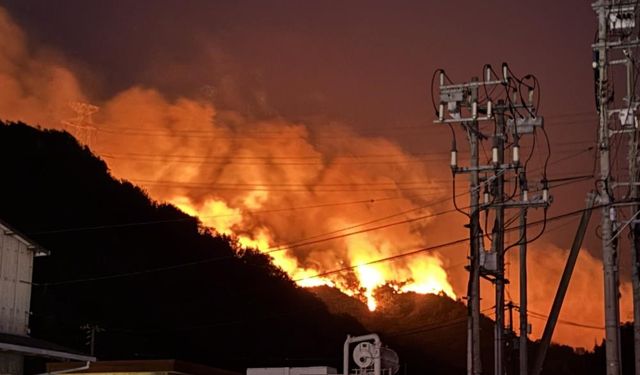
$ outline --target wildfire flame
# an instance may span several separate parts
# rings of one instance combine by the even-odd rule
[[[434,294],[443,293],[452,298],[456,297],[444,271],[441,260],[435,257],[422,257],[407,261],[403,267],[396,267],[392,264],[370,264],[391,249],[391,243],[385,242],[379,248],[365,236],[353,237],[347,240],[349,259],[348,266],[353,267],[356,278],[355,285],[347,281],[344,276],[337,273],[320,276],[325,270],[314,267],[303,267],[298,260],[286,247],[278,248],[267,228],[259,228],[250,234],[237,234],[236,231],[242,231],[243,218],[241,209],[229,207],[225,202],[217,200],[207,200],[199,206],[195,204],[187,196],[176,196],[169,201],[187,214],[199,217],[205,226],[212,228],[219,233],[235,237],[242,247],[254,248],[269,254],[274,264],[283,270],[301,287],[315,287],[324,285],[338,288],[347,295],[363,297],[370,311],[376,310],[378,303],[375,298],[375,289],[389,283],[399,292],[413,292],[421,294],[433,293]],[[254,192],[244,199],[245,207],[255,209],[261,206],[259,197],[266,199],[267,195],[262,192]]]

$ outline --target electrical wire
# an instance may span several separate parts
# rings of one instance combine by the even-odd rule
[[[575,327],[593,329],[600,330],[604,330],[604,327],[575,322],[573,321],[559,319],[556,321],[560,324],[569,325]],[[530,310],[527,310],[527,314],[532,317],[536,319],[546,320],[550,317],[549,316],[539,313],[534,312]]]
[[[193,218],[185,218],[183,219],[161,220],[154,220],[125,223],[116,223],[91,226],[66,228],[59,228],[27,233],[31,236],[37,237],[43,235],[64,233],[81,231],[110,229],[114,228],[133,227],[143,225],[149,225],[176,222],[189,221]],[[406,199],[410,197],[400,196],[402,197],[384,197],[367,199],[356,201],[339,202],[329,203],[326,205],[333,206],[347,205],[361,203],[365,204],[391,200]],[[264,210],[265,213],[272,212],[307,209],[322,207],[323,203],[319,205],[315,205],[269,210]],[[578,156],[592,148],[590,148],[568,156],[564,158],[553,161],[549,165],[559,163]],[[478,186],[479,190],[493,179],[484,181]],[[218,215],[202,216],[205,218],[218,217]],[[248,210],[248,213],[259,213],[262,211],[253,212]],[[466,193],[460,193],[458,196],[464,195]],[[422,208],[426,208],[424,205]]]
[[[183,263],[137,271],[92,277],[53,282],[35,283],[31,284],[40,287],[57,286],[89,282],[102,281],[159,272],[215,262],[235,258],[235,256],[223,256],[203,259],[195,261]],[[468,237],[408,251],[362,263],[320,273],[310,276],[294,280],[293,281],[298,282],[331,275],[343,272],[368,265],[391,261],[423,253],[450,247],[468,242]],[[558,220],[580,214],[587,209],[579,209],[554,216],[546,219],[544,222]],[[543,220],[539,220],[528,223],[527,226],[535,226],[543,223]],[[507,228],[505,232],[519,229],[518,226],[513,228]],[[601,206],[595,206],[591,209],[596,209]]]

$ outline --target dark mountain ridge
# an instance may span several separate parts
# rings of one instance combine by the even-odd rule
[[[198,221],[170,205],[154,202],[140,188],[111,176],[105,163],[65,132],[36,129],[23,124],[0,124],[0,158],[4,179],[0,187],[0,217],[51,251],[51,256],[35,260],[32,296],[32,335],[74,348],[85,349],[85,332],[80,328],[88,324],[100,327],[96,344],[96,355],[101,359],[176,358],[244,372],[245,367],[325,365],[341,368],[342,344],[347,334],[380,333],[384,342],[400,353],[403,374],[465,374],[466,306],[461,302],[434,295],[398,294],[385,287],[378,291],[379,311],[371,314],[361,302],[329,288],[316,288],[312,292],[298,287],[264,255],[250,250],[237,253],[232,241],[203,229]],[[601,366],[600,355],[578,356],[568,347],[556,347],[550,353],[550,364],[545,373],[588,373]],[[485,372],[490,372],[492,356],[492,322],[487,317],[483,321],[483,340]],[[41,363],[33,362],[33,371],[39,371]]]
[[[151,201],[142,190],[124,181],[118,181],[109,175],[107,165],[81,146],[67,133],[32,128],[22,124],[3,124],[0,128],[0,157],[4,178],[0,191],[4,198],[0,203],[0,217],[51,251],[51,256],[35,260],[32,296],[32,336],[85,350],[85,334],[80,327],[87,324],[101,327],[96,344],[96,355],[102,359],[149,358],[177,358],[234,369],[243,369],[247,366],[298,365],[323,361],[336,366],[340,363],[341,344],[347,333],[363,333],[364,329],[355,319],[331,314],[322,302],[306,291],[298,287],[279,269],[271,265],[269,258],[253,251],[237,254],[231,241],[202,229],[197,221],[172,206]]]

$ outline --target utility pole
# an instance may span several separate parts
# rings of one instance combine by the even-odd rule
[[[619,279],[618,266],[619,260],[618,237],[626,225],[618,226],[616,208],[626,205],[630,210],[630,228],[634,317],[635,371],[640,375],[640,277],[638,267],[638,234],[640,234],[636,219],[638,211],[638,125],[636,115],[638,104],[635,93],[636,88],[634,75],[636,49],[640,44],[636,25],[637,7],[635,2],[599,0],[591,5],[597,15],[598,23],[598,41],[592,45],[594,56],[593,64],[596,88],[596,104],[599,117],[598,142],[600,165],[598,185],[598,202],[601,206],[601,229],[604,277],[605,341],[606,369],[608,375],[619,375],[621,371],[619,299]],[[613,180],[611,168],[611,137],[629,135],[628,150],[628,181]],[[616,76],[611,68],[617,65],[623,65],[626,69],[626,95],[621,102],[616,102],[613,89]],[[615,188],[627,186],[628,194],[622,202],[616,201]],[[617,117],[618,121],[611,121],[612,117]],[[619,150],[614,150],[616,156]]]
[[[637,104],[637,98],[635,94],[635,69],[633,57],[635,54],[629,51],[625,54],[627,58],[625,64],[626,68],[627,92],[625,100],[627,107],[626,115],[627,119],[631,116],[634,123],[631,133],[629,131],[628,150],[629,200],[631,203],[629,215],[630,219],[630,244],[631,260],[634,327],[634,366],[636,374],[640,374],[640,226],[637,218],[637,214],[640,210],[638,188],[640,181],[638,163],[638,141],[637,120],[631,112],[631,108],[635,111]]]
[[[504,319],[505,304],[504,295],[505,282],[504,267],[504,201],[505,197],[504,190],[504,173],[498,173],[499,169],[504,163],[504,148],[506,135],[505,132],[505,101],[499,100],[496,107],[495,114],[495,119],[496,125],[495,134],[493,139],[494,145],[492,150],[494,167],[496,168],[496,188],[494,197],[495,219],[495,224],[493,232],[493,242],[496,259],[496,268],[494,277],[495,289],[495,302],[494,353],[495,375],[504,375],[504,350],[505,346],[504,337],[505,324]]]
[[[634,333],[634,353],[635,359],[634,363],[635,373],[640,375],[640,306],[638,302],[640,301],[640,273],[639,267],[640,257],[638,252],[640,251],[640,226],[636,217],[640,209],[638,202],[638,134],[636,130],[629,134],[628,147],[628,158],[629,189],[628,198],[631,204],[629,213],[630,219],[629,226],[630,230],[629,234],[630,244],[633,299]],[[633,63],[630,59],[626,64],[627,70],[627,95],[625,99],[631,106],[635,101],[635,94],[631,86],[631,82],[634,78],[633,68]]]
[[[95,350],[96,334],[99,332],[105,331],[96,324],[86,324],[80,327],[81,329],[85,330],[86,338],[86,344],[89,348],[91,357],[95,355]]]
[[[470,181],[470,221],[469,225],[470,251],[470,262],[469,269],[470,275],[468,293],[467,297],[469,310],[468,319],[468,359],[467,368],[468,375],[477,375],[482,373],[482,366],[480,352],[480,236],[482,235],[480,229],[480,215],[479,204],[480,196],[479,173],[478,169],[479,163],[478,140],[479,130],[479,124],[477,120],[472,120],[469,125],[468,137],[470,145],[470,166],[472,171],[469,175]],[[471,93],[473,97],[477,98],[478,89],[476,86]],[[452,159],[452,169],[454,163]]]
[[[634,331],[634,365],[636,374],[640,374],[640,252],[640,226],[637,219],[633,218],[640,209],[640,205],[634,203],[631,207],[630,239],[631,243],[630,249],[631,253],[632,277],[633,303]],[[636,131],[633,137],[630,137],[629,158],[629,166],[630,188],[629,199],[633,202],[638,202],[638,184],[640,181],[638,174],[638,134]]]
[[[519,321],[520,325],[519,334],[519,375],[528,375],[528,338],[529,330],[527,310],[528,306],[527,291],[527,229],[527,207],[521,207],[519,219],[520,232],[519,255],[519,282],[520,286],[519,295],[520,302],[519,315]],[[526,176],[524,171],[520,171],[519,182],[522,187],[520,195],[521,202],[527,200],[523,193],[529,189],[526,185]]]
[[[469,84],[451,85],[445,85],[446,74],[441,69],[439,73],[440,103],[437,109],[438,115],[437,123],[458,124],[463,128],[469,142],[469,168],[459,168],[455,132],[452,145],[450,166],[455,179],[456,173],[464,171],[469,174],[469,205],[468,222],[470,244],[469,257],[469,265],[466,267],[470,274],[468,283],[467,298],[468,315],[467,322],[467,375],[480,375],[482,371],[482,365],[480,349],[480,310],[481,240],[483,235],[480,226],[480,184],[479,141],[486,139],[480,128],[480,121],[492,121],[490,102],[484,109],[485,116],[480,118],[478,110],[478,96],[479,88],[485,84],[501,84],[497,80],[491,83],[481,82],[475,76]],[[452,115],[452,119],[445,119],[445,102],[447,106],[447,111]],[[462,111],[467,112],[463,119]]]
[[[468,213],[459,208],[454,199],[454,206],[469,218],[469,237],[470,241],[469,264],[466,268],[470,272],[467,299],[468,310],[467,375],[482,374],[480,346],[480,277],[485,278],[495,285],[496,317],[494,329],[494,375],[504,375],[505,367],[505,313],[504,292],[507,281],[504,276],[504,256],[507,249],[517,245],[526,246],[526,230],[521,229],[521,237],[516,243],[506,248],[504,240],[505,226],[504,214],[506,209],[516,208],[521,210],[533,207],[547,208],[550,202],[548,188],[545,182],[539,195],[530,199],[526,179],[526,164],[522,164],[520,158],[520,138],[524,135],[534,135],[536,129],[543,129],[542,117],[538,116],[533,100],[538,83],[534,76],[528,75],[521,79],[512,75],[507,65],[502,65],[502,77],[498,77],[491,65],[486,65],[482,72],[486,75],[481,82],[475,77],[468,83],[456,84],[450,81],[443,70],[436,71],[434,78],[439,75],[439,104],[436,109],[439,118],[434,123],[450,125],[453,135],[450,166],[455,180],[457,174],[470,174],[470,193]],[[460,125],[467,136],[470,154],[469,167],[459,166],[454,124]],[[490,250],[484,250],[484,234],[480,221],[480,212],[494,216]],[[479,163],[478,147],[481,142],[488,139],[493,140],[491,161],[483,165]],[[505,195],[506,174],[515,175],[515,188],[521,190],[517,200]],[[495,123],[492,136],[490,130],[482,128],[479,123]],[[511,161],[504,161],[507,145],[511,155]],[[479,192],[484,187],[484,202],[479,203]],[[496,103],[493,97],[503,96]],[[480,87],[485,97],[479,97]],[[524,292],[526,302],[526,280]],[[492,95],[495,91],[504,93]],[[510,118],[506,119],[507,112]]]
[[[600,160],[599,203],[602,207],[601,222],[601,229],[604,275],[605,328],[606,364],[607,375],[620,375],[619,327],[618,285],[616,283],[616,254],[611,242],[611,232],[612,228],[611,215],[614,211],[611,206],[612,189],[610,185],[609,134],[607,104],[609,100],[607,86],[607,59],[606,54],[607,26],[606,13],[603,0],[601,2],[602,6],[598,8],[598,41],[601,45],[598,50],[599,58],[599,79],[598,83],[599,103],[599,137],[598,141]]]

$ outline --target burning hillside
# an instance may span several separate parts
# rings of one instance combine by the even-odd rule
[[[2,91],[0,111],[6,119],[18,119],[69,131],[105,159],[116,176],[130,180],[144,187],[154,199],[173,203],[218,232],[235,237],[240,245],[254,247],[269,253],[277,264],[302,286],[333,285],[351,295],[359,295],[366,299],[370,308],[375,309],[373,289],[390,282],[400,290],[430,293],[442,291],[452,297],[456,297],[444,269],[446,261],[435,253],[417,255],[383,263],[367,264],[373,261],[422,246],[433,239],[427,228],[429,215],[449,203],[422,161],[424,157],[407,155],[398,145],[381,138],[362,137],[339,125],[330,124],[314,129],[278,118],[267,121],[252,120],[237,113],[220,112],[205,98],[168,100],[155,90],[134,87],[95,107],[83,104],[86,98],[73,74],[51,54],[32,55],[20,29],[2,12],[0,22],[5,34],[0,64]],[[358,234],[352,232],[403,220],[408,222]],[[353,268],[319,277],[315,275]]]
[[[139,184],[157,201],[171,202],[216,231],[234,238],[242,246],[255,247],[266,253],[301,286],[331,285],[368,303],[369,309],[376,309],[375,288],[388,284],[398,292],[443,293],[453,298],[465,294],[467,274],[463,268],[467,251],[461,247],[446,252],[424,251],[401,257],[395,255],[466,237],[463,217],[452,210],[450,176],[434,169],[438,164],[446,169],[447,161],[431,152],[409,154],[399,145],[383,137],[363,136],[343,124],[329,121],[317,123],[291,121],[275,114],[258,118],[248,112],[220,110],[206,94],[181,97],[131,82],[129,88],[107,97],[91,94],[91,79],[81,83],[62,55],[31,44],[19,26],[0,7],[0,117],[5,120],[18,120],[48,128],[68,131],[107,162],[114,176]],[[567,304],[563,311],[592,327],[558,329],[557,340],[587,347],[602,336],[601,294],[586,300],[582,295],[591,294],[601,271],[597,258],[583,252],[584,263],[579,264],[567,299],[578,302]],[[532,275],[530,307],[542,321],[549,307],[558,276],[563,265],[565,244],[547,244],[540,241],[531,247],[531,256],[541,261],[530,262]],[[518,300],[516,275],[507,275],[512,280],[511,299]],[[483,309],[493,305],[492,294],[486,290]],[[544,325],[534,321],[532,337],[538,337]],[[508,267],[517,267],[517,256],[509,252]],[[265,106],[268,98],[256,94]]]
[[[365,297],[371,310],[375,308],[374,289],[390,282],[400,290],[455,295],[443,267],[445,262],[436,254],[426,254],[375,264],[370,262],[422,246],[431,239],[426,228],[439,200],[446,205],[446,199],[418,158],[405,154],[398,146],[384,139],[360,137],[345,128],[333,125],[319,131],[279,119],[268,121],[252,121],[234,113],[217,113],[214,107],[206,102],[183,99],[171,104],[154,91],[134,88],[113,99],[95,116],[98,129],[95,148],[108,162],[115,174],[141,184],[155,199],[171,202],[218,232],[235,238],[241,246],[253,247],[270,254],[275,262],[302,286],[333,285],[350,295]],[[408,222],[375,230],[370,228],[404,220]],[[128,124],[141,124],[134,129]]]

